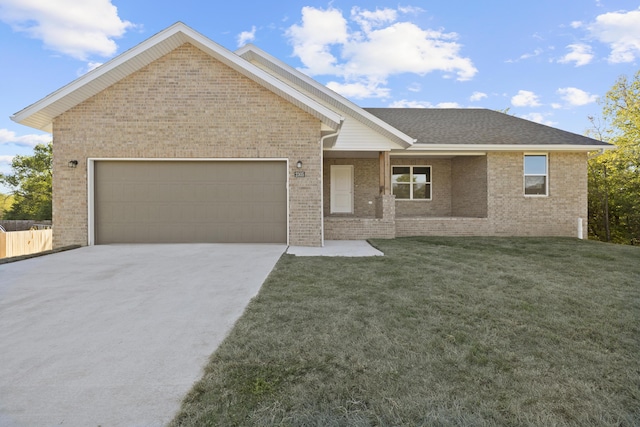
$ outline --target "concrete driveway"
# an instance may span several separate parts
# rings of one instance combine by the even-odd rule
[[[286,248],[282,245],[195,244],[191,245],[116,245],[87,247],[0,266],[0,426],[162,426],[172,419],[186,393],[201,376],[204,365],[244,310]]]

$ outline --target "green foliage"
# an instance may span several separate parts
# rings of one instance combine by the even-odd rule
[[[14,196],[10,194],[6,194],[0,193],[0,219],[4,219],[3,218],[4,213],[10,209],[14,201]]]
[[[4,214],[4,219],[19,219],[50,220],[52,216],[52,144],[38,144],[34,149],[34,154],[30,156],[15,156],[12,162],[12,174],[0,174],[0,182],[12,189],[14,200],[13,205]]]
[[[596,239],[628,244],[640,244],[640,71],[638,71],[631,82],[626,76],[620,77],[608,93],[603,103],[603,130],[594,124],[594,133],[600,138],[617,146],[617,150],[611,150],[589,160],[589,210],[590,234]]]

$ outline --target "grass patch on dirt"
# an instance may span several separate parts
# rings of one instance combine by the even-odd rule
[[[172,426],[563,426],[632,426],[640,423],[640,248],[569,239],[501,238],[407,238],[371,241],[386,256],[367,258],[332,258],[283,256],[226,340],[212,356],[203,378],[186,397]]]

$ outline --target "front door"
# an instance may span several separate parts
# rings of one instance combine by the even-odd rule
[[[353,165],[332,165],[330,174],[331,184],[331,213],[353,213]]]

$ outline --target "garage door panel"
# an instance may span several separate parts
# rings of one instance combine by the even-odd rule
[[[284,162],[266,161],[215,162],[155,161],[97,161],[94,166],[95,206],[95,223],[96,243],[138,243],[207,242],[286,242],[286,217],[287,213],[286,166]]]

